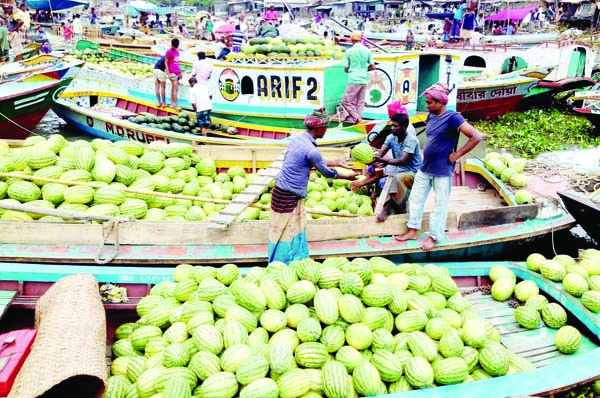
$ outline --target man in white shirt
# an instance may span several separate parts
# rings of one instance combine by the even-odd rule
[[[197,123],[203,136],[207,136],[207,129],[211,123],[210,114],[212,107],[212,96],[210,93],[207,85],[200,84],[195,77],[190,77],[189,82],[191,87],[190,94],[191,96],[190,101],[194,110],[196,113]]]
[[[206,60],[206,56],[205,52],[201,51],[197,53],[198,60],[193,65],[192,69],[191,76],[196,78],[199,84],[208,85],[208,80],[209,82],[212,72],[212,66]]]
[[[31,20],[30,14],[29,13],[25,4],[22,4],[18,12],[20,18],[23,22],[22,29],[24,39],[28,39],[28,36],[30,32]]]
[[[478,28],[475,28],[469,40],[471,45],[477,45],[481,44],[481,40],[482,36],[481,32],[481,28],[477,27]]]
[[[73,28],[72,28],[75,39],[75,41],[81,40],[83,37],[83,27],[82,23],[80,19],[80,15],[75,13],[73,21]]]

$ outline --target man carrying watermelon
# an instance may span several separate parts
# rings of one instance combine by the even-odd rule
[[[293,138],[289,144],[285,154],[281,170],[276,179],[275,185],[272,190],[268,250],[268,262],[279,261],[286,263],[307,258],[309,254],[305,223],[305,213],[303,200],[307,194],[307,187],[311,170],[315,168],[326,178],[334,178],[352,180],[357,175],[352,171],[347,169],[345,161],[326,162],[317,148],[316,140],[322,138],[327,130],[330,119],[325,109],[320,107],[307,116],[304,121],[306,132]],[[341,166],[335,170],[330,166]]]
[[[432,187],[435,195],[435,204],[430,216],[430,229],[428,239],[420,246],[424,250],[431,250],[445,235],[448,207],[451,190],[452,175],[454,171],[456,161],[474,149],[481,140],[480,132],[471,125],[458,113],[447,109],[449,87],[443,83],[436,83],[430,87],[423,93],[429,113],[426,128],[426,141],[423,154],[423,161],[414,178],[413,186],[409,198],[409,218],[407,223],[408,231],[396,237],[397,241],[416,240],[422,222],[425,202]],[[469,139],[461,148],[457,149],[460,132]]]
[[[421,165],[421,154],[419,141],[414,133],[409,132],[408,128],[409,124],[409,119],[407,115],[403,113],[397,113],[391,116],[391,123],[392,133],[386,138],[385,142],[373,159],[373,161],[385,166],[385,175],[392,180],[389,186],[388,196],[380,199],[385,201],[380,213],[376,214],[378,223],[386,220],[389,215],[391,210],[394,205],[398,208],[400,212],[404,212],[405,203],[409,190],[412,188],[415,174]],[[354,191],[358,190],[369,179],[360,181],[353,181],[350,188]],[[392,158],[385,156],[391,150]]]

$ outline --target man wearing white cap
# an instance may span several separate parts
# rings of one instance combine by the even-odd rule
[[[365,100],[366,86],[370,79],[368,72],[375,69],[375,65],[370,50],[361,43],[362,39],[362,33],[358,32],[354,32],[350,35],[353,46],[344,53],[343,59],[344,69],[348,76],[348,83],[342,101],[343,114],[346,115],[345,120],[355,124],[362,122],[362,116]]]

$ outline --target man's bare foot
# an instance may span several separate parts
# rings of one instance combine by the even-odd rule
[[[435,246],[436,242],[430,235],[425,242],[421,245],[421,249],[428,251],[432,249]]]
[[[410,228],[403,234],[398,235],[394,238],[398,241],[400,241],[415,240],[417,237],[417,230],[415,229]]]

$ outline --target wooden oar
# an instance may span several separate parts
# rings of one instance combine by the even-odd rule
[[[177,194],[144,190],[139,190],[131,188],[119,188],[128,193],[144,195],[150,195],[174,199],[181,199],[202,202],[206,202],[218,204],[230,204],[229,200],[202,197],[196,196]],[[19,174],[7,173],[1,172],[0,177],[13,178],[50,183],[56,183],[66,185],[86,186],[94,188],[102,188],[107,186],[100,183],[94,182],[66,181],[58,179]],[[307,213],[327,216],[344,217],[348,218],[359,217],[355,214],[347,214],[335,212],[329,212],[310,209],[306,209]],[[269,210],[271,206],[255,203],[254,203],[249,207],[255,207],[264,210]]]

